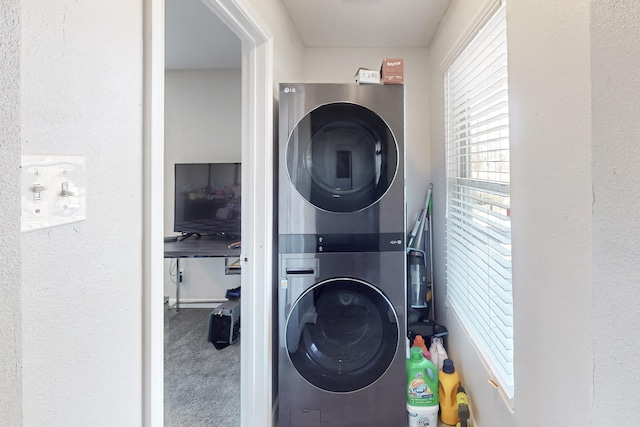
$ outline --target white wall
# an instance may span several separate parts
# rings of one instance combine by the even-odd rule
[[[1,273],[0,294],[7,303],[0,316],[3,326],[1,336],[0,424],[33,426],[74,425],[134,426],[142,424],[142,199],[142,58],[142,1],[49,2],[36,0],[9,0],[1,5],[2,107],[0,164],[3,168],[0,215],[2,221],[0,250],[6,263]],[[88,187],[88,219],[81,223],[19,235],[19,153],[51,153],[82,154],[87,157]],[[274,33],[274,87],[278,81],[302,78],[303,49],[300,39],[278,0],[253,2]],[[15,109],[21,103],[20,117]]]
[[[622,391],[635,390],[640,382],[639,370],[640,336],[636,331],[640,318],[637,302],[640,298],[640,215],[640,199],[637,194],[640,183],[640,144],[638,140],[640,109],[640,76],[637,69],[640,56],[640,28],[637,24],[640,13],[640,2],[632,0],[592,2],[591,19],[592,38],[591,69],[593,108],[592,128],[593,230],[593,289],[592,320],[594,363],[593,425],[624,425],[640,418],[640,406],[633,404],[629,405],[619,398]]]
[[[359,67],[379,70],[383,58],[403,58],[405,83],[406,167],[407,227],[412,227],[421,207],[424,206],[428,186],[430,182],[429,157],[429,93],[429,67],[428,62],[429,50],[424,48],[306,48],[305,54],[304,81],[318,83],[355,83],[354,75]]]
[[[21,103],[22,153],[80,154],[86,156],[87,180],[87,221],[23,234],[19,241],[21,278],[17,275],[9,282],[22,290],[22,365],[24,426],[92,425],[107,426],[133,426],[142,424],[142,303],[142,119],[142,3],[123,0],[64,3],[38,0],[22,0],[21,4]],[[3,158],[3,170],[14,171],[19,167],[13,154]],[[13,233],[18,229],[12,215]]]
[[[168,70],[165,74],[165,214],[164,226],[165,236],[173,235],[174,203],[174,163],[241,162],[241,69],[210,69],[208,70]],[[224,275],[224,258],[195,258],[180,260],[180,268],[184,270],[184,279],[181,285],[181,299],[206,300],[224,298],[226,289],[240,286],[240,275]],[[170,297],[171,304],[175,298],[175,277],[170,276],[171,266],[175,275],[175,260],[166,259],[165,264],[165,295]]]
[[[515,372],[515,413],[512,414],[497,392],[487,384],[488,374],[466,337],[455,316],[445,305],[443,292],[438,293],[439,318],[449,329],[450,354],[456,361],[471,397],[473,409],[479,425],[484,427],[589,425],[592,400],[591,273],[591,112],[589,16],[589,2],[585,0],[560,2],[508,2],[507,11],[511,129],[512,199]],[[480,7],[480,3],[469,0],[454,0],[442,22],[431,48],[431,105],[432,117],[431,163],[435,186],[436,287],[444,289],[444,172],[443,83],[440,65]]]
[[[0,201],[0,259],[4,260],[0,273],[0,301],[4,302],[0,315],[0,386],[0,426],[18,426],[22,424],[22,312],[20,258],[20,197],[19,193],[20,167],[20,59],[19,55],[20,43],[20,1],[13,0],[0,3],[0,41],[0,100],[0,171]]]
[[[561,2],[529,4],[509,2],[507,6],[507,26],[509,53],[510,114],[512,186],[513,265],[516,397],[516,425],[560,425],[569,420],[578,425],[587,424],[591,418],[593,369],[591,329],[592,251],[591,119],[590,38],[590,0],[572,0]],[[536,390],[542,374],[549,378],[543,394]],[[571,395],[571,407],[557,404]]]
[[[273,71],[274,95],[277,101],[279,94],[277,89],[280,82],[287,82],[300,81],[303,75],[304,55],[304,46],[298,32],[289,17],[283,5],[280,0],[249,0],[262,20],[266,23],[273,36]],[[277,111],[273,118],[277,120]]]

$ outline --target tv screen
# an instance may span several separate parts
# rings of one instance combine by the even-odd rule
[[[175,165],[175,192],[174,231],[182,233],[185,238],[192,235],[202,235],[226,237],[230,239],[240,240],[241,230],[241,163],[184,163]]]

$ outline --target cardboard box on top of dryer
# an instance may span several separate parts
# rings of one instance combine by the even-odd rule
[[[360,67],[354,76],[357,84],[380,84],[380,73],[376,70],[372,70]]]
[[[381,78],[383,84],[404,84],[404,62],[402,58],[385,58],[382,62],[380,70]]]

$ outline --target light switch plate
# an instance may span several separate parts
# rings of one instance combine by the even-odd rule
[[[21,167],[21,230],[24,232],[86,220],[86,182],[85,157],[74,155],[23,155]]]

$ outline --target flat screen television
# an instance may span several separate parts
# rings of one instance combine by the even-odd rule
[[[241,232],[241,163],[176,163],[175,168],[174,231],[182,234],[183,239],[194,235],[198,236],[224,237],[235,240],[240,240]]]

